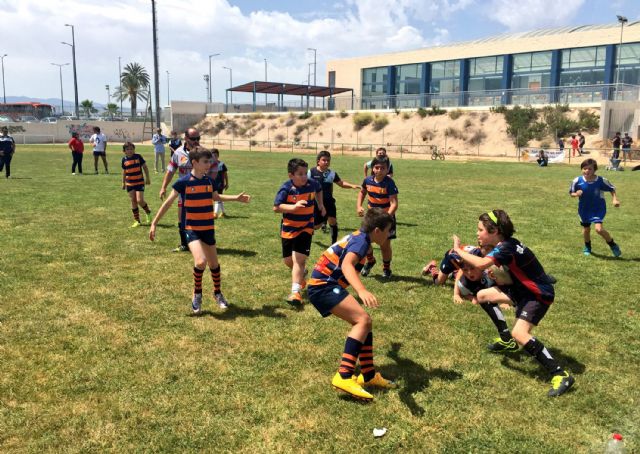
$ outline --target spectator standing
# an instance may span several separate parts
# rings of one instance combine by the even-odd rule
[[[68,143],[68,147],[70,148],[72,155],[73,162],[72,165],[72,175],[76,175],[76,168],[79,175],[82,175],[82,164],[84,148],[84,145],[82,141],[79,137],[79,132],[72,132],[72,137]]]
[[[5,167],[6,177],[7,179],[11,178],[10,165],[13,155],[15,151],[15,142],[13,138],[8,134],[8,127],[2,127],[2,135],[0,135],[0,173]]]
[[[154,170],[155,168],[155,173],[158,173],[158,161],[161,160],[161,169],[163,174],[165,171],[165,149],[164,145],[168,142],[167,137],[162,134],[162,131],[159,127],[156,132],[152,137],[152,144],[154,145],[155,161]]]
[[[630,156],[631,146],[633,142],[632,138],[630,137],[628,133],[625,133],[623,138],[621,140],[621,145],[623,153],[623,162],[626,166],[627,157],[631,160]]]

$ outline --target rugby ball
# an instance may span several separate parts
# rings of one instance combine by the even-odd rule
[[[489,269],[489,276],[499,285],[512,285],[513,281],[510,275],[508,266],[505,265],[501,266],[492,265]]]

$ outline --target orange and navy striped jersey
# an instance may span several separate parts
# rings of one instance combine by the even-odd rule
[[[366,192],[368,196],[368,208],[375,208],[373,207],[381,208],[388,212],[391,204],[390,201],[390,196],[397,195],[399,192],[393,179],[387,176],[380,182],[376,181],[374,176],[372,175],[365,178],[362,184],[362,187]]]
[[[134,153],[131,157],[124,156],[122,159],[122,167],[124,171],[125,175],[125,182],[126,186],[139,186],[145,184],[142,167],[146,162],[142,156]]]
[[[309,282],[309,286],[317,286],[331,284],[337,284],[346,289],[350,285],[344,276],[342,269],[342,263],[348,252],[354,252],[360,259],[355,268],[359,273],[366,261],[366,256],[371,244],[370,236],[359,229],[351,234],[343,238],[328,248],[322,255],[316,264],[312,272]]]
[[[291,213],[283,213],[281,225],[281,237],[287,239],[294,238],[304,232],[312,235],[314,230],[314,211],[316,194],[321,191],[321,186],[316,182],[309,179],[303,187],[296,187],[290,179],[283,184],[277,193],[274,203],[276,207],[282,204],[295,204],[301,200],[307,200],[307,206],[297,209]]]
[[[185,230],[204,231],[215,229],[214,222],[213,199],[213,183],[209,177],[205,175],[201,178],[196,178],[192,173],[189,178],[184,178],[179,180],[173,185],[173,189],[179,193],[183,201],[182,210],[182,220]]]

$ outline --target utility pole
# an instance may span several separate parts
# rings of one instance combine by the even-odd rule
[[[64,115],[64,101],[63,90],[62,73],[61,71],[63,66],[65,66],[69,65],[69,63],[61,64],[52,63],[50,64],[59,67],[60,86],[61,94],[61,114],[59,115]],[[5,103],[6,105],[6,100]]]
[[[5,54],[1,56],[0,57],[2,64],[2,76],[3,92],[4,104],[6,104],[6,96],[5,85],[4,66],[4,58],[9,55]]]
[[[220,56],[222,54],[220,53],[209,54],[209,64],[208,85],[208,102],[211,103],[213,102],[212,85],[212,65],[211,63],[212,57]]]
[[[74,79],[75,105],[75,117],[79,119],[79,106],[78,93],[77,70],[76,63],[75,38],[74,25],[70,24],[65,24],[65,26],[71,27],[72,33],[72,42],[71,44],[64,42],[61,43],[72,47],[72,52]]]
[[[152,10],[153,32],[153,41],[154,63],[154,76],[156,111],[156,128],[160,128],[160,116],[161,112],[160,101],[159,74],[158,48],[157,35],[157,21],[155,0],[152,0]]]
[[[166,71],[167,79],[167,106],[170,106],[170,74],[168,70]]]
[[[265,81],[266,83],[268,79],[267,76],[267,60],[265,57],[264,61],[264,65],[265,65],[264,69],[265,75]],[[267,106],[268,100],[268,96],[266,92],[265,95],[265,111]]]
[[[207,101],[210,99],[210,79],[208,74],[204,74],[203,77],[203,78],[205,82],[205,88],[207,95],[206,97]]]
[[[121,62],[121,58],[119,55],[118,59],[119,75],[119,85],[121,91],[122,89],[122,79]],[[123,101],[121,93],[120,95],[120,117],[124,117],[123,111],[123,107],[122,103]]]

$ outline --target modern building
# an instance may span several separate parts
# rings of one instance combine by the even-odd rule
[[[640,80],[640,21],[611,24],[574,26],[500,35],[476,40],[409,51],[329,61],[327,65],[329,86],[354,87],[354,99],[345,99],[340,97],[330,100],[330,107],[337,109],[345,108],[378,109],[427,107],[436,105],[444,107],[508,105],[512,104],[587,103],[599,104],[603,100],[638,100]]]

